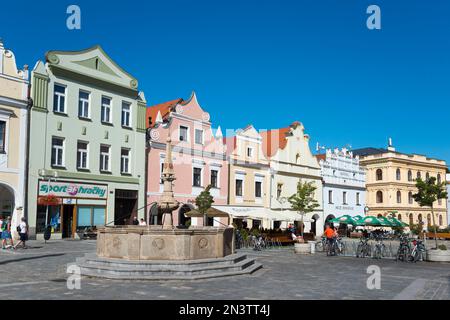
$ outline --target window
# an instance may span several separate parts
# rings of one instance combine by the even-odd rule
[[[439,174],[437,174],[437,183],[440,184],[441,182],[441,175]]]
[[[243,191],[242,193],[243,180],[239,179],[236,179],[235,182],[236,191],[235,189],[235,195],[239,197],[242,197]]]
[[[80,169],[87,169],[88,167],[88,143],[79,141],[77,144],[77,168]]]
[[[52,140],[52,151],[51,160],[52,166],[58,166],[62,167],[64,164],[64,139],[62,138],[53,137]]]
[[[412,172],[411,170],[408,170],[408,180],[409,182],[413,181]]]
[[[343,204],[346,205],[347,203],[347,192],[344,191],[343,194]]]
[[[131,116],[130,118],[131,112],[131,106],[129,103],[123,102],[122,103],[122,112],[121,125],[125,127],[131,127]]]
[[[401,203],[401,191],[397,191],[397,196],[396,194],[397,202],[397,203]]]
[[[427,171],[426,176],[426,181],[429,180],[430,176],[430,175]]]
[[[376,202],[379,203],[383,203],[383,195],[382,191],[377,191],[376,196]]]
[[[6,151],[6,122],[4,121],[0,121],[0,153],[5,153]]]
[[[330,190],[328,192],[328,202],[329,204],[333,204],[333,192],[334,191]]]
[[[402,221],[402,215],[400,214],[399,213],[398,217],[397,217],[399,221]]]
[[[54,87],[54,96],[53,111],[56,112],[65,113],[65,94],[66,88],[63,86],[55,84]]]
[[[356,194],[356,205],[361,205],[360,202],[360,194],[358,191]]]
[[[79,206],[77,210],[77,227],[103,226],[105,223],[105,209],[106,208],[102,207]]]
[[[414,224],[413,214],[410,214],[409,217],[409,224],[412,225]]]
[[[401,173],[400,169],[397,169],[396,172],[396,180],[399,181],[401,180]]]
[[[428,214],[427,217],[427,225],[430,226],[432,225],[432,221],[431,214]]]
[[[253,148],[249,147],[247,149],[247,157],[252,157],[253,155]]]
[[[197,187],[201,187],[201,177],[202,169],[200,168],[194,168],[193,171],[193,186]]]
[[[278,200],[281,196],[282,192],[282,188],[283,184],[279,183],[277,185],[277,198]]]
[[[216,170],[211,170],[211,187],[216,188],[218,187],[218,171]]]
[[[79,99],[78,116],[82,118],[89,118],[89,102],[90,94],[86,92],[82,91],[80,91],[79,94]]]
[[[195,143],[198,144],[203,144],[203,130],[199,129],[195,129]]]
[[[256,181],[255,184],[255,197],[257,198],[261,198],[262,196],[262,182],[260,181]]]
[[[381,171],[381,169],[377,169],[376,172],[376,180],[379,181],[383,179],[382,169]]]
[[[412,192],[409,192],[408,195],[408,202],[409,204],[413,204],[413,197]]]
[[[179,141],[188,141],[188,127],[182,126],[180,126],[179,129]]]
[[[100,171],[107,172],[111,171],[110,170],[110,147],[108,146],[102,145],[100,148]]]
[[[423,214],[419,214],[418,217],[418,222],[421,224],[423,220],[422,215]]]
[[[130,160],[130,151],[131,150],[122,148],[121,151],[121,173],[130,173],[130,168],[129,164]]]
[[[164,163],[162,162],[159,164],[161,165],[160,176],[160,184],[163,184],[162,176],[164,169]]]
[[[417,177],[416,175],[417,179],[421,179],[421,173],[419,170],[417,173]]]
[[[101,112],[101,122],[107,123],[111,123],[111,99],[107,97],[102,97]]]
[[[296,164],[300,164],[300,154],[297,153],[296,156]]]
[[[439,226],[443,226],[443,219],[442,215],[439,215]]]

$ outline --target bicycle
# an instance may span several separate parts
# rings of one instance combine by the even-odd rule
[[[410,254],[411,250],[409,242],[407,237],[405,236],[400,236],[399,241],[400,239],[400,243],[396,256],[396,261],[401,261],[405,262],[408,261]]]
[[[327,238],[326,251],[326,255],[329,256],[334,256],[338,254],[339,250],[337,242],[337,239],[332,239],[328,240]]]
[[[374,250],[373,258],[378,259],[380,259],[387,256],[386,251],[387,251],[386,248],[385,244],[383,242],[383,237],[381,236],[375,238],[376,242]]]
[[[322,252],[326,251],[325,248],[326,250],[327,238],[324,236],[323,235],[320,242],[316,242],[316,251],[320,251]]]
[[[362,258],[371,256],[371,247],[369,243],[368,244],[369,239],[367,238],[362,238],[361,237],[360,242],[357,247],[356,254],[356,256],[357,258],[362,257]]]
[[[346,251],[346,246],[344,242],[343,243],[342,238],[338,237],[335,241],[336,243],[337,253],[340,255],[344,255]]]
[[[412,243],[413,243],[413,247],[408,257],[408,260],[412,262],[423,261],[425,256],[426,250],[425,246],[422,240],[413,240]]]

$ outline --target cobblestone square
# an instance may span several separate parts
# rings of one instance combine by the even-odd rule
[[[259,252],[244,250],[239,251],[255,257],[264,267],[250,276],[243,276],[193,281],[121,281],[82,277],[81,282],[81,289],[68,290],[66,266],[86,253],[95,251],[96,241],[77,241],[55,240],[50,242],[29,241],[30,249],[4,250],[0,251],[0,266],[1,270],[0,283],[0,299],[163,299],[242,300],[265,299],[303,299],[308,300],[331,299],[365,299],[369,300],[388,299],[450,299],[450,265],[442,263],[419,262],[415,263],[402,263],[389,260],[360,259],[352,257],[327,257],[321,253],[309,256],[296,255],[292,248],[272,249]],[[366,285],[369,275],[366,269],[371,265],[377,265],[381,271],[381,288],[369,290]]]

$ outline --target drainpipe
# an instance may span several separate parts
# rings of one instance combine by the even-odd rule
[[[24,189],[24,206],[23,210],[25,219],[28,221],[29,214],[28,213],[28,184],[29,178],[28,180],[29,174],[29,156],[30,134],[31,111],[31,109],[33,106],[33,101],[31,97],[31,80],[28,84],[28,88],[27,99],[28,100],[27,107],[27,118],[26,123],[27,121],[26,135],[25,156]]]

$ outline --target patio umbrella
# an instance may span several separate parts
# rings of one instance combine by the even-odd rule
[[[382,225],[381,221],[376,218],[377,217],[371,216],[366,216],[368,217],[364,217],[360,223],[365,226],[382,226]]]
[[[359,215],[357,215],[353,217],[354,220],[359,221],[363,219],[363,217]]]
[[[381,217],[376,218],[380,221],[381,225],[381,226],[390,227],[394,227],[395,225],[394,223],[387,218],[383,216]]]
[[[357,225],[357,223],[352,217],[348,215],[346,215],[330,220],[330,222],[335,223],[346,224],[353,225]]]

